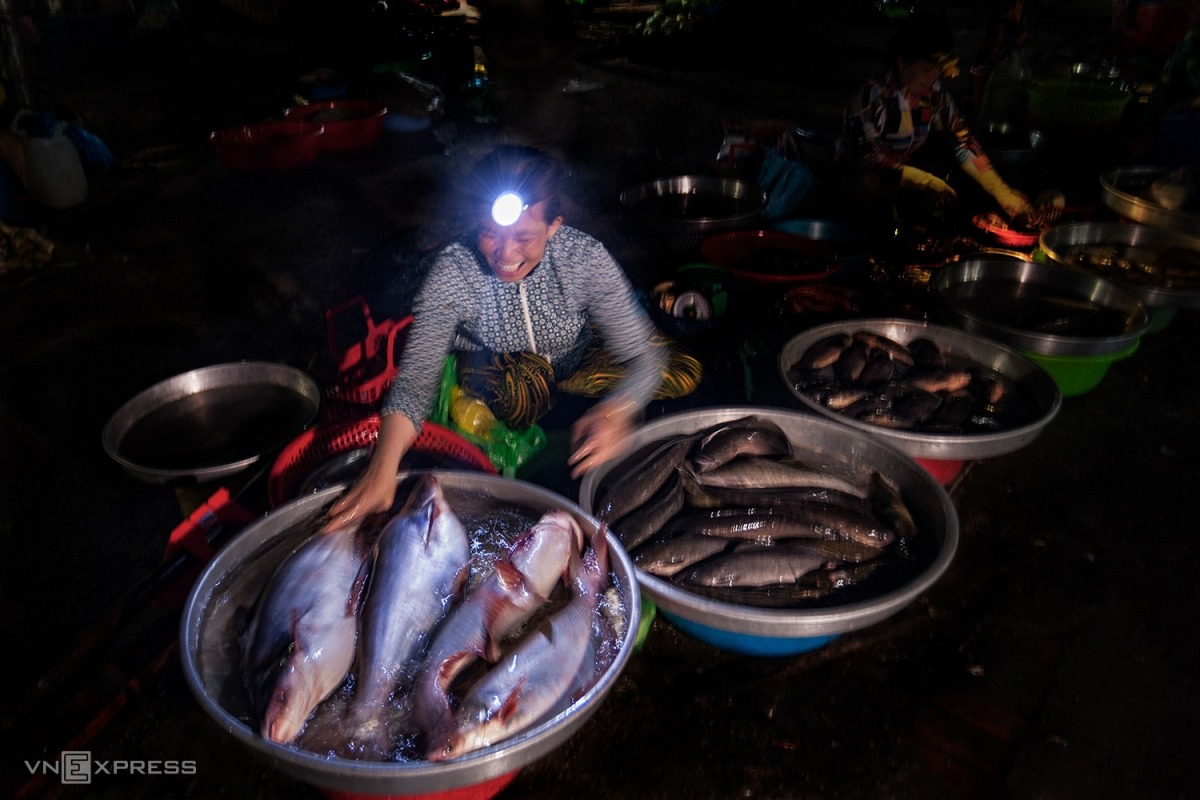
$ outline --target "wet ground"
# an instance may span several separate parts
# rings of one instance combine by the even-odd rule
[[[0,535],[5,547],[0,615],[10,657],[4,699],[4,793],[24,797],[320,797],[258,758],[214,726],[186,687],[174,645],[183,580],[170,582],[160,569],[171,532],[196,505],[226,487],[252,516],[268,509],[266,477],[259,467],[200,486],[145,483],[122,470],[100,447],[103,425],[126,400],[157,381],[208,365],[249,359],[285,364],[320,375],[329,357],[326,310],[362,295],[377,320],[404,315],[424,257],[452,230],[446,187],[497,139],[496,129],[453,113],[422,134],[389,133],[369,151],[327,155],[295,174],[242,175],[223,170],[203,138],[222,123],[273,116],[295,89],[296,70],[279,69],[262,40],[211,39],[177,50],[150,37],[125,50],[77,48],[74,59],[42,53],[55,100],[109,143],[119,162],[107,176],[95,176],[87,203],[64,212],[30,209],[27,222],[56,245],[49,264],[0,274]],[[949,488],[960,526],[959,550],[944,577],[900,613],[805,655],[762,659],[714,649],[658,618],[609,697],[577,735],[518,774],[501,797],[1006,798],[1187,798],[1200,782],[1190,751],[1198,718],[1196,615],[1198,388],[1194,351],[1200,320],[1186,309],[1083,396],[1068,398],[1039,438],[1016,452],[970,463]],[[574,73],[585,90],[568,96],[572,114],[570,220],[605,241],[645,291],[680,259],[655,254],[621,211],[619,191],[642,180],[712,169],[727,119],[791,118],[830,123],[893,26],[848,6],[843,14],[782,14],[762,45],[710,64],[656,64],[629,58],[604,37],[629,19],[596,15]],[[773,359],[780,332],[759,327],[761,296],[748,294],[725,334],[696,346],[707,373],[695,396],[652,405],[649,418],[700,407],[757,403],[796,407],[777,382]],[[1092,52],[1106,34],[1107,6],[1078,2],[1038,10],[1032,21],[1038,52],[1063,60]],[[95,760],[195,761],[195,775],[101,776],[85,787],[30,773],[63,750],[88,751]],[[1051,180],[1074,201],[1096,204],[1098,174],[1129,156],[1104,143],[1060,148],[1027,188]],[[574,403],[565,403],[547,425],[551,446],[517,475],[574,499],[579,489],[557,466]],[[972,53],[983,23],[971,4],[946,4],[963,53]]]

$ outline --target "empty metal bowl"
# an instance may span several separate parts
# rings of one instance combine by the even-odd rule
[[[1009,170],[1024,170],[1036,162],[1044,150],[1046,143],[1045,135],[1041,131],[1005,122],[992,122],[983,126],[979,133],[980,141],[989,158],[998,168],[1002,175],[1007,174]]]
[[[200,705],[219,727],[256,756],[293,779],[315,786],[332,796],[436,796],[445,800],[479,800],[496,795],[524,766],[558,748],[590,718],[613,687],[631,655],[639,624],[641,599],[631,562],[612,534],[608,534],[610,571],[626,620],[613,660],[591,687],[566,710],[495,745],[446,761],[380,762],[345,759],[270,742],[247,723],[249,702],[240,676],[240,651],[236,635],[238,608],[250,606],[264,582],[297,543],[307,536],[326,507],[346,488],[344,484],[298,499],[274,510],[245,529],[219,551],[195,583],[182,613],[179,650],[185,679]],[[573,513],[589,539],[600,525],[568,499],[532,484],[477,472],[435,472],[451,507],[470,532],[484,527],[500,513],[503,525],[516,529],[554,508]]]
[[[921,552],[919,566],[909,580],[866,598],[808,608],[763,608],[706,597],[636,568],[636,576],[644,594],[664,617],[691,636],[721,648],[752,655],[772,656],[794,654],[819,648],[840,635],[872,625],[902,610],[936,582],[950,564],[958,544],[958,516],[945,490],[924,469],[894,447],[834,421],[807,413],[771,407],[740,406],[697,410],[661,417],[637,429],[631,437],[628,452],[672,436],[697,432],[716,424],[754,415],[778,424],[792,443],[797,456],[808,463],[839,472],[877,471],[897,485],[918,525]],[[616,459],[585,475],[580,488],[580,505],[591,510],[606,475],[621,462]]]
[[[766,193],[752,183],[740,179],[698,175],[684,175],[654,180],[625,189],[620,195],[621,203],[644,235],[650,249],[675,253],[687,253],[698,247],[702,238],[711,233],[749,227],[756,224],[766,203]]]
[[[248,361],[214,365],[179,374],[145,389],[123,404],[107,421],[102,432],[102,444],[107,454],[131,475],[149,484],[190,481],[202,484],[237,474],[288,442],[306,428],[320,409],[321,395],[316,382],[303,371],[281,364]]]

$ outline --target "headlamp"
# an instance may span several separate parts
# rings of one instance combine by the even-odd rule
[[[506,191],[498,196],[493,203],[491,210],[492,219],[498,224],[506,227],[515,224],[528,206],[520,195],[512,191]]]

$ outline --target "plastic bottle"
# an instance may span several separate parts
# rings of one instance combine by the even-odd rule
[[[11,128],[21,136],[25,165],[25,184],[30,196],[39,204],[56,209],[64,209],[80,204],[87,198],[88,188],[87,180],[78,148],[64,133],[66,127],[65,123],[58,123],[45,135],[23,133],[18,125],[24,114],[19,112]]]
[[[978,116],[980,123],[1006,124],[1022,128],[1028,124],[1028,97],[1029,85],[1032,78],[1032,69],[1023,47],[1015,49],[995,64],[985,88]]]
[[[477,62],[474,67],[474,72],[472,77],[464,88],[464,102],[469,114],[474,121],[482,124],[495,123],[497,118],[492,84],[485,64]]]

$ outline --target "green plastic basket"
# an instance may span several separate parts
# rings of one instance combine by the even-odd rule
[[[1058,130],[1104,132],[1112,129],[1120,119],[1132,95],[1118,87],[1090,80],[1056,78],[1052,79],[1038,79],[1031,82],[1028,93],[1028,114],[1033,127],[1044,130]]]

